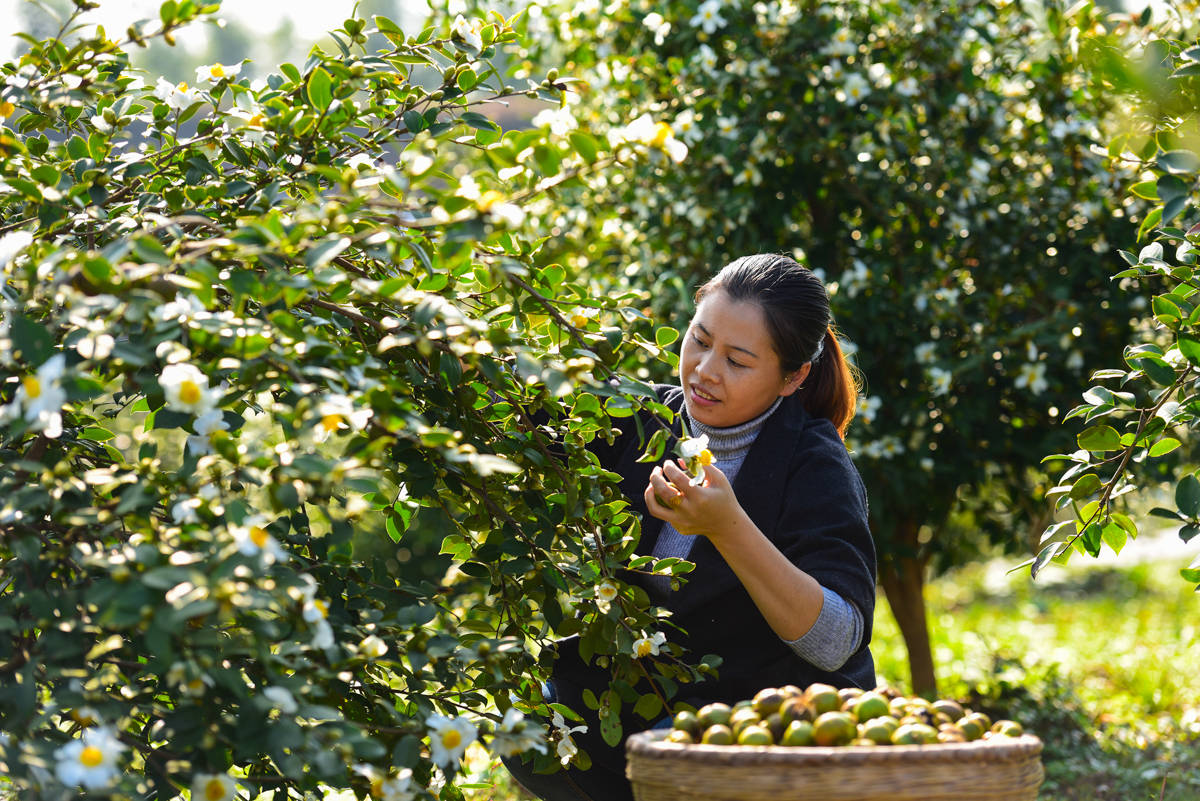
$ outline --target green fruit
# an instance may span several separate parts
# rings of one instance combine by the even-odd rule
[[[909,703],[909,699],[904,696],[897,696],[889,700],[889,713],[894,717],[898,718],[903,716]]]
[[[785,685],[779,688],[779,692],[787,699],[793,698],[797,698],[803,695],[803,690],[795,685]]]
[[[702,744],[719,745],[732,745],[734,742],[734,736],[732,731],[728,726],[721,724],[714,724],[705,729],[701,739]]]
[[[892,735],[899,725],[897,721],[889,716],[881,716],[872,719],[859,726],[859,735],[881,745],[890,744]]]
[[[694,744],[696,741],[692,735],[686,730],[675,728],[670,731],[666,737],[666,741],[681,744]]]
[[[813,724],[806,720],[796,720],[788,724],[780,741],[781,746],[810,746],[815,744],[814,729]]]
[[[769,730],[765,726],[753,724],[745,727],[737,737],[737,741],[739,745],[744,745],[765,746],[774,744],[774,739]]]
[[[783,719],[779,712],[770,715],[765,719],[764,724],[772,734],[773,738],[777,741],[781,739],[786,728],[787,724]]]
[[[863,746],[876,747],[880,744],[871,739],[863,737],[859,737],[851,741],[848,745],[859,746]]]
[[[949,718],[950,722],[954,722],[963,717],[964,713],[963,707],[957,702],[951,699],[940,699],[932,703],[932,708],[937,712],[943,713]]]
[[[850,713],[843,711],[830,711],[819,715],[813,725],[815,741],[817,745],[826,746],[834,746],[845,745],[857,736],[857,727],[853,717]]]
[[[700,708],[697,713],[698,722],[701,727],[705,729],[718,724],[728,726],[732,715],[732,708],[726,704],[717,702],[708,704]]]
[[[753,708],[763,719],[776,712],[777,712],[785,699],[782,693],[778,690],[774,688],[766,688],[758,692],[753,699]]]
[[[880,694],[873,692],[863,693],[853,700],[852,711],[857,721],[861,723],[889,714],[890,709],[886,698]]]
[[[682,730],[694,737],[700,733],[702,729],[697,716],[695,712],[685,709],[676,714],[673,721],[673,728],[677,730]]]
[[[841,702],[836,689],[831,685],[820,683],[814,683],[806,689],[806,699],[815,716],[840,709]]]
[[[863,694],[862,689],[855,687],[843,688],[838,690],[838,695],[840,703],[840,708],[844,709],[848,711],[853,701]]]
[[[993,723],[990,717],[984,713],[980,712],[973,712],[966,716],[969,717],[973,717],[979,721],[985,730],[989,730],[992,727]]]
[[[801,697],[789,697],[780,707],[779,713],[785,724],[789,723],[793,721],[804,720],[811,721],[814,717],[810,708],[805,700]]]
[[[955,742],[966,742],[967,738],[962,729],[954,723],[947,723],[939,726],[937,734],[937,741],[942,743]]]
[[[967,741],[972,741],[980,739],[986,731],[981,721],[970,716],[966,716],[958,721],[957,725]]]
[[[736,702],[731,708],[735,711],[744,708],[753,708],[753,701],[749,699],[744,699]]]
[[[900,725],[893,734],[891,740],[894,745],[910,745],[931,744],[937,742],[937,730],[925,723],[911,723]]]
[[[990,730],[994,734],[1011,737],[1017,737],[1023,735],[1023,728],[1020,723],[1011,720],[1003,719],[995,722]]]
[[[736,738],[747,727],[753,725],[759,725],[762,721],[758,713],[751,708],[742,708],[734,711],[728,724]]]

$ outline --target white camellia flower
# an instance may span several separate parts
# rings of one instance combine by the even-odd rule
[[[196,90],[190,88],[186,82],[181,82],[177,84],[173,84],[161,77],[157,80],[154,95],[172,108],[178,110],[184,109],[191,105],[197,98]]]
[[[329,648],[335,643],[332,629],[327,619],[328,613],[328,605],[323,599],[309,598],[302,607],[302,617],[309,625],[313,632],[313,646],[319,648]]]
[[[733,116],[718,116],[716,120],[717,133],[726,138],[737,138],[738,134],[738,119]]]
[[[369,765],[356,765],[353,770],[368,780],[370,797],[379,801],[413,801],[417,797],[415,791],[411,789],[412,771],[407,768],[401,770],[395,775],[383,775],[376,767]]]
[[[467,19],[460,13],[452,23],[452,33],[461,39],[468,45],[480,52],[483,48],[483,44],[481,36],[475,24]]]
[[[241,124],[235,128],[250,142],[256,144],[262,142],[265,137],[266,131],[265,123],[268,116],[263,109],[256,107],[246,109],[240,108],[233,109],[229,112],[229,116],[241,120]]]
[[[477,731],[476,726],[464,717],[452,718],[435,714],[426,719],[426,724],[430,727],[431,753],[432,760],[440,769],[457,768],[468,746],[476,739]]]
[[[226,79],[231,79],[240,73],[242,65],[224,65],[220,63],[215,63],[210,65],[204,65],[196,68],[196,81],[199,82],[203,81],[214,84]]]
[[[357,409],[350,397],[340,394],[331,394],[323,399],[316,409],[320,419],[314,429],[314,440],[322,443],[333,433],[342,429],[362,430],[367,424],[372,414],[371,408]]]
[[[378,659],[383,657],[389,649],[383,639],[376,635],[369,635],[360,642],[359,647],[359,653],[369,659]]]
[[[173,410],[199,415],[203,414],[213,409],[219,400],[220,393],[218,389],[209,388],[208,377],[193,365],[186,363],[175,363],[164,368],[159,380],[164,392],[167,407]]]
[[[930,342],[919,344],[914,350],[916,360],[921,364],[932,364],[936,359],[936,343]]]
[[[292,693],[286,688],[279,686],[271,686],[263,689],[262,694],[266,698],[285,715],[290,715],[296,713],[299,707]]]
[[[198,773],[194,777],[192,785],[192,801],[234,801],[237,797],[237,788],[233,779],[225,774]]]
[[[55,750],[56,765],[55,772],[58,779],[63,785],[83,787],[88,790],[103,790],[114,782],[119,773],[117,762],[126,747],[119,741],[111,728],[107,727],[86,728],[81,737]]]
[[[756,186],[761,184],[763,179],[761,173],[753,164],[747,163],[735,174],[734,181],[734,185],[748,184],[752,186]]]
[[[1049,388],[1049,384],[1045,376],[1047,365],[1043,362],[1022,364],[1014,384],[1017,388],[1026,388],[1035,394],[1040,394]]]
[[[952,380],[952,373],[948,370],[938,367],[931,367],[928,372],[928,376],[931,386],[931,394],[935,396],[945,395],[950,391]]]
[[[193,424],[196,434],[188,436],[186,440],[187,447],[191,449],[195,454],[200,455],[211,453],[213,449],[211,439],[212,435],[219,431],[228,430],[229,426],[223,419],[223,412],[219,409],[210,409],[197,417]]]
[[[23,250],[33,242],[33,235],[26,231],[16,231],[0,237],[0,268],[4,268]]]
[[[835,32],[829,43],[823,50],[827,53],[833,55],[844,57],[852,55],[856,53],[858,49],[857,41],[855,41],[854,34],[849,28],[842,28]]]
[[[568,726],[561,712],[555,711],[551,721],[560,738],[556,748],[556,752],[562,764],[566,765],[577,752],[577,747],[571,735],[576,732],[586,733],[588,728],[585,724],[573,727]]]
[[[718,28],[726,26],[726,21],[720,14],[724,4],[722,0],[705,0],[698,8],[696,14],[689,20],[689,24],[694,27],[698,27],[708,34],[714,33]]]
[[[527,722],[524,714],[515,708],[510,707],[494,733],[490,748],[492,755],[503,757],[511,757],[533,749],[544,755],[547,751],[545,727]]]
[[[706,44],[701,44],[697,50],[694,58],[704,72],[711,74],[715,71],[718,65],[719,61],[717,54],[711,47]]]
[[[266,529],[267,521],[263,515],[252,515],[245,520],[242,525],[231,527],[231,532],[241,554],[248,556],[261,556],[268,564],[278,561],[287,561],[288,555],[278,542]]]
[[[704,451],[708,449],[709,440],[707,435],[703,435],[687,438],[680,441],[678,447],[679,455],[685,459],[689,459],[701,456]]]
[[[46,438],[55,439],[62,434],[61,410],[67,399],[66,393],[60,383],[65,369],[65,356],[59,353],[52,356],[36,370],[34,374],[22,377],[9,413],[19,409],[32,430],[41,431]]]
[[[604,581],[596,586],[594,592],[595,599],[598,609],[603,613],[607,613],[618,594],[618,588],[612,583],[608,581]]]
[[[202,503],[202,499],[195,497],[188,497],[180,500],[173,504],[171,510],[171,514],[172,518],[176,524],[181,525],[200,523],[200,519],[196,511]]]
[[[878,412],[882,405],[882,399],[877,396],[869,396],[860,398],[856,414],[862,419],[863,423],[869,425],[876,419]]]
[[[633,643],[633,652],[635,657],[640,658],[659,655],[661,646],[665,643],[666,637],[664,633],[660,632],[655,632],[652,636],[648,636],[643,632],[641,637]]]
[[[185,323],[195,318],[197,314],[206,311],[202,303],[193,294],[181,294],[174,300],[162,305],[151,311],[150,317],[156,321]]]
[[[846,78],[836,95],[840,100],[848,105],[857,105],[869,94],[871,89],[870,82],[862,75],[858,73],[851,73]]]
[[[656,46],[660,46],[664,43],[666,36],[670,33],[671,27],[670,23],[665,20],[662,15],[656,12],[652,12],[643,19],[643,25],[655,34],[654,42]]]
[[[920,91],[920,84],[914,77],[908,76],[899,81],[894,84],[894,89],[900,96],[911,97],[916,96]]]

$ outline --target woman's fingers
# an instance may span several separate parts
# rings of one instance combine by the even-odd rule
[[[683,494],[679,486],[668,479],[661,468],[656,467],[652,472],[650,478],[650,489],[654,497],[661,505],[671,509],[678,508],[683,501]]]

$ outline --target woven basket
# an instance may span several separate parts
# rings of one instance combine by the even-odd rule
[[[1033,801],[1043,780],[1040,739],[1029,735],[963,743],[948,743],[935,745],[812,747],[684,745],[664,741],[666,729],[637,733],[627,739],[627,775],[632,784],[636,801]]]

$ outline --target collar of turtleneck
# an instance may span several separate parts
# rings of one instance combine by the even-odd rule
[[[713,427],[694,420],[685,414],[688,430],[693,437],[708,435],[708,448],[713,454],[716,461],[739,460],[745,457],[767,418],[776,410],[784,398],[780,395],[769,408],[757,417],[737,425],[728,427]]]

